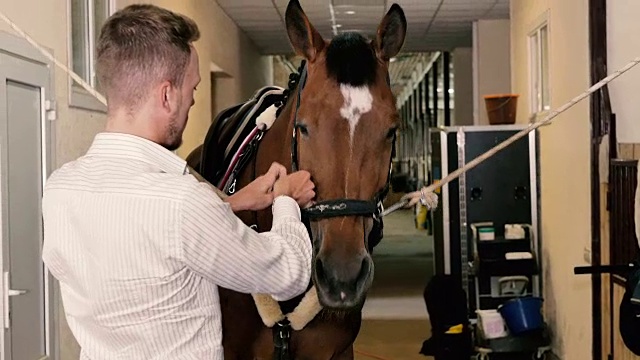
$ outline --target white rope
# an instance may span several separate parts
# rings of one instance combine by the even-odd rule
[[[381,214],[384,216],[403,207],[411,207],[421,200],[423,204],[428,203],[428,200],[434,196],[433,191],[438,188],[457,178],[462,174],[468,171],[506,147],[539,127],[548,123],[557,116],[616,78],[640,63],[640,57],[637,57],[621,69],[608,76],[591,87],[583,93],[577,96],[567,103],[549,114],[544,120],[537,122],[522,130],[468,163],[464,166],[450,173],[449,175],[435,183],[416,191],[409,193],[402,197],[400,201],[387,209]]]
[[[15,31],[32,45],[46,57],[70,76],[92,95],[103,104],[107,107],[107,103],[105,98],[76,74],[66,66],[59,61],[30,37],[27,33],[22,30],[1,11],[0,12],[0,17],[5,22]]]
[[[468,171],[506,147],[539,127],[548,123],[557,116],[602,87],[624,73],[629,70],[640,62],[640,56],[629,63],[623,68],[613,73],[591,87],[586,91],[551,113],[543,120],[530,125],[528,128],[524,129],[468,163],[463,167],[456,170],[437,182],[414,192],[404,195],[400,201],[383,211],[382,216],[387,215],[403,207],[410,207],[414,205],[419,201],[424,205],[430,208],[437,206],[437,196],[433,193],[435,189],[440,187],[459,177],[463,173]],[[10,27],[24,38],[38,50],[47,58],[59,67],[99,101],[106,106],[106,99],[99,93],[65,65],[60,62],[22,30],[0,10],[0,16]]]

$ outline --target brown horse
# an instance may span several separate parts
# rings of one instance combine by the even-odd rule
[[[394,3],[382,20],[372,41],[356,33],[344,33],[326,42],[312,25],[297,0],[291,0],[286,11],[286,27],[290,41],[297,54],[306,58],[300,81],[294,85],[271,128],[263,134],[253,156],[238,174],[235,187],[239,189],[267,170],[272,162],[279,162],[290,170],[305,169],[311,173],[317,192],[316,206],[304,212],[314,247],[313,274],[307,301],[320,305],[303,328],[289,332],[287,321],[280,322],[274,331],[265,325],[252,296],[221,288],[220,295],[222,310],[223,342],[226,360],[269,359],[353,359],[353,344],[360,329],[362,307],[373,278],[372,246],[381,238],[380,204],[389,186],[390,164],[399,118],[389,81],[388,68],[389,60],[401,50],[406,34],[406,20],[401,7]],[[257,225],[258,231],[267,231],[271,225],[271,210],[238,214],[246,224]],[[303,295],[279,304],[284,314],[291,312],[304,299]],[[201,147],[189,156],[190,166],[200,170]]]

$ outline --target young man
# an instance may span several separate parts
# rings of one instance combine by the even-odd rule
[[[192,44],[199,38],[199,31],[193,20],[151,5],[132,5],[114,14],[103,27],[97,47],[97,74],[108,101],[108,119],[105,131],[97,135],[86,155],[61,167],[48,179],[43,199],[44,239],[43,261],[60,283],[65,313],[70,327],[82,349],[81,359],[222,359],[220,312],[217,285],[247,293],[267,293],[279,300],[286,300],[304,292],[311,275],[311,242],[300,217],[300,206],[306,206],[315,195],[308,172],[287,173],[283,166],[274,163],[269,171],[233,196],[222,200],[210,185],[197,180],[181,158],[171,152],[180,146],[190,107],[194,104],[193,92],[200,79],[197,53]],[[271,231],[259,234],[246,226],[234,215],[235,211],[264,209],[273,205],[273,226]]]

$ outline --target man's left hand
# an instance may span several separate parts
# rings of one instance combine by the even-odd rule
[[[273,187],[277,179],[287,174],[286,168],[278,163],[274,162],[271,166],[267,173],[258,177],[226,200],[231,206],[232,210],[235,212],[247,210],[252,211],[262,210],[272,205],[273,201]]]

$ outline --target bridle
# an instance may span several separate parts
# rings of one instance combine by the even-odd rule
[[[375,224],[369,234],[367,245],[370,253],[382,238],[382,230],[383,226],[382,222],[383,202],[390,189],[390,185],[392,168],[392,160],[395,154],[395,142],[396,138],[394,133],[392,146],[392,150],[389,162],[389,170],[386,183],[381,189],[376,192],[371,200],[363,200],[347,198],[330,199],[318,202],[307,208],[301,209],[303,219],[309,230],[309,221],[327,218],[345,216],[371,216]],[[298,144],[297,139],[298,127],[296,126],[298,122],[298,112],[301,100],[301,93],[306,83],[307,73],[306,61],[303,60],[299,69],[299,82],[297,91],[296,106],[294,112],[294,124],[292,133],[291,154],[291,165],[294,172],[298,170]],[[391,82],[387,73],[387,83]]]
[[[382,220],[383,202],[390,188],[391,173],[392,169],[391,163],[395,153],[395,136],[394,134],[388,177],[386,183],[374,196],[372,200],[362,200],[346,198],[325,200],[316,203],[310,207],[301,209],[302,219],[312,240],[314,247],[318,246],[312,235],[310,222],[319,219],[343,216],[370,216],[373,220],[373,226],[366,240],[367,251],[371,254],[375,246],[383,239],[383,224]],[[298,71],[298,86],[296,97],[296,106],[294,112],[291,151],[291,167],[294,172],[299,170],[297,133],[298,129],[298,112],[301,100],[301,93],[306,83],[307,74],[306,61],[303,60]],[[286,319],[277,322],[273,329],[274,343],[275,348],[274,359],[289,360],[289,343],[291,328],[290,322]],[[296,75],[290,74],[289,91],[294,89]],[[310,281],[309,288],[314,284]],[[387,81],[389,84],[389,78],[387,74]]]

